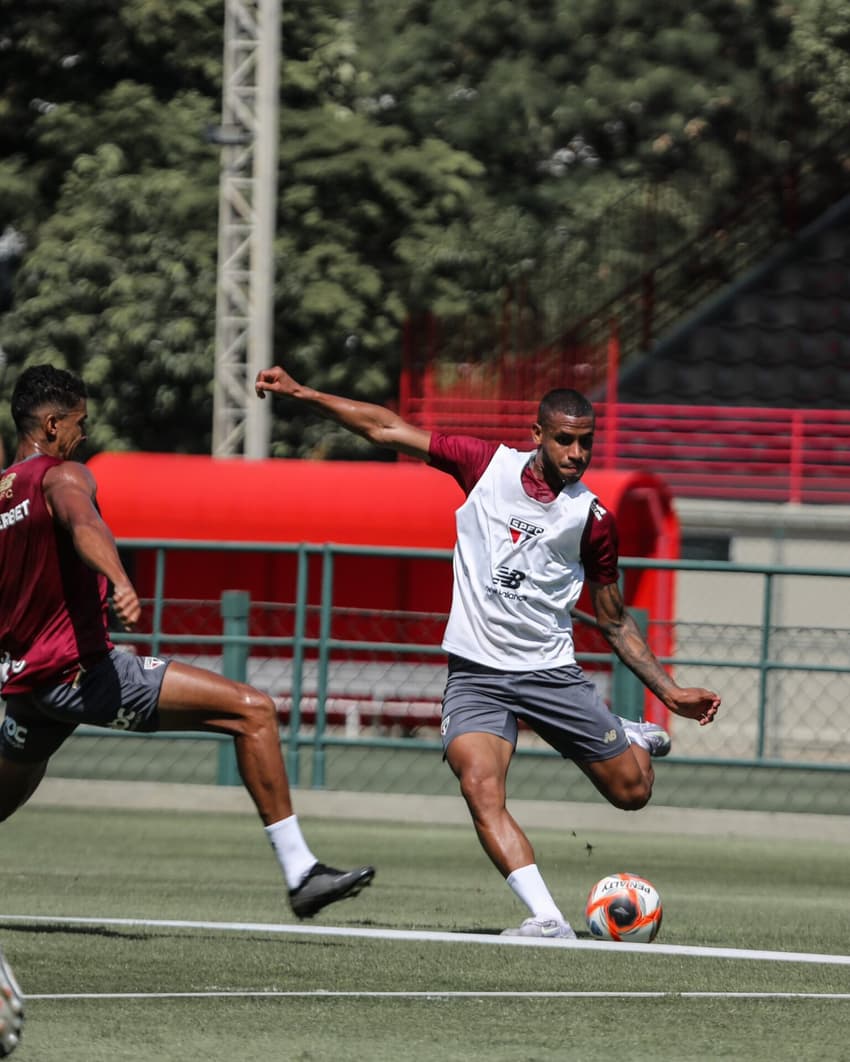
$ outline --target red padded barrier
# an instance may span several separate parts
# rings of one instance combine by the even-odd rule
[[[103,514],[117,538],[334,544],[449,549],[454,545],[454,512],[464,498],[454,479],[421,463],[218,459],[206,456],[141,453],[102,453],[88,463],[98,482],[98,499]],[[401,628],[381,623],[380,612],[446,613],[450,605],[451,571],[447,563],[413,558],[336,556],[334,571],[334,604],[340,609],[373,611],[372,618],[361,614],[334,618],[333,637],[361,640],[400,640]],[[246,589],[257,602],[293,602],[296,558],[292,554],[181,552],[167,562],[165,596],[171,599],[217,600],[223,589]],[[676,558],[679,554],[679,525],[667,486],[650,473],[590,469],[584,480],[618,519],[621,557]],[[656,624],[654,647],[660,656],[669,653],[674,603],[674,572],[629,570],[623,584],[628,605],[645,609]],[[142,597],[153,595],[154,557],[151,550],[138,550],[133,561],[133,576]],[[439,642],[443,622],[424,620],[403,628],[415,642]],[[317,605],[320,598],[318,561],[311,562],[308,600]]]

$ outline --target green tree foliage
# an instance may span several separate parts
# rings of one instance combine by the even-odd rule
[[[30,248],[17,275],[15,307],[0,322],[0,334],[10,366],[47,358],[83,373],[92,385],[95,446],[209,450],[213,361],[218,155],[202,138],[204,127],[216,121],[222,4],[208,0],[135,0],[119,6],[99,2],[43,5],[47,10],[22,12],[1,0],[9,15],[8,51],[23,81],[9,85],[0,133],[14,149],[0,171],[0,186],[9,190],[0,219],[24,233]],[[409,305],[463,306],[462,258],[438,251],[446,230],[463,223],[479,163],[435,137],[420,139],[398,126],[382,124],[358,104],[357,48],[341,3],[290,2],[284,5],[279,226],[277,244],[277,342],[316,382],[387,400],[396,393],[400,330]],[[276,423],[275,452],[333,451],[333,436],[311,437],[296,420]],[[25,174],[37,176],[37,193],[29,192]],[[70,69],[68,84],[54,72]],[[26,82],[28,67],[39,76]]]
[[[786,9],[772,0],[711,0],[696,7],[681,0],[654,7],[632,0],[495,0],[471,0],[460,7],[449,0],[408,0],[394,4],[366,3],[362,24],[377,92],[391,96],[405,124],[425,133],[437,130],[444,139],[486,163],[490,179],[508,200],[547,210],[561,199],[558,178],[571,176],[565,187],[575,187],[577,176],[608,168],[622,176],[657,174],[672,166],[701,168],[703,146],[715,142],[729,149],[763,117],[759,112],[770,106],[765,92],[784,71],[777,65],[791,28]]]
[[[627,0],[285,0],[283,12],[275,338],[280,355],[313,384],[387,402],[397,394],[402,326],[409,314],[425,308],[468,325],[456,339],[484,351],[500,305],[520,302],[531,330],[543,335],[595,308],[662,245],[684,240],[745,188],[752,175],[774,169],[792,138],[797,143],[846,111],[848,18],[838,0],[709,0],[697,6],[677,0],[655,7]],[[204,452],[209,449],[212,403],[219,152],[202,135],[220,114],[223,0],[0,0],[0,246],[18,248],[0,267],[0,337],[7,365],[4,392],[20,366],[46,357],[83,373],[92,384],[95,445]],[[360,452],[349,436],[290,414],[274,418],[274,453],[325,455]],[[655,204],[653,233],[644,229],[648,194]],[[8,416],[0,406],[0,432],[9,437]],[[7,280],[16,267],[11,309]]]
[[[22,5],[0,0],[3,93],[0,105],[0,140],[5,154],[0,169],[0,223],[21,234],[28,247],[16,275],[14,306],[0,321],[9,392],[17,368],[46,359],[84,375],[92,390],[92,439],[94,447],[204,449],[211,417],[211,356],[214,326],[216,217],[218,158],[202,138],[203,128],[215,120],[221,49],[221,4],[200,0],[115,4],[106,0],[66,0]],[[0,429],[11,440],[11,427],[5,402]]]
[[[344,16],[343,5],[324,4],[321,12],[315,5],[289,4],[284,7],[280,175],[276,274],[278,278],[276,341],[296,373],[307,374],[314,385],[379,401],[391,401],[397,393],[400,341],[404,320],[411,309],[427,306],[446,312],[469,304],[465,283],[467,261],[446,233],[468,222],[474,185],[483,172],[479,162],[434,136],[417,137],[397,123],[378,121],[378,111],[365,94],[370,78],[361,68],[354,24]],[[352,452],[352,437],[297,413],[293,419],[276,418],[272,450],[278,454],[308,453],[325,456]]]
[[[781,63],[791,27],[787,8],[775,0],[714,0],[695,6],[682,0],[654,6],[632,0],[471,0],[460,6],[449,0],[408,0],[390,5],[373,0],[361,3],[363,38],[376,96],[394,101],[383,113],[423,136],[436,134],[484,164],[489,210],[518,212],[529,238],[500,248],[503,270],[530,276],[529,289],[544,331],[585,314],[632,276],[659,240],[683,241],[745,185],[750,175],[774,164],[781,97],[775,87],[788,73]],[[664,190],[657,232],[628,237],[645,220],[647,184],[663,184],[675,174],[677,191]],[[618,232],[612,240],[600,220],[613,217]]]
[[[792,49],[791,59],[794,67],[805,71],[807,81],[813,85],[811,98],[820,124],[828,128],[846,125],[850,98],[850,8],[841,0],[810,0],[798,5],[793,16]]]
[[[97,448],[160,448],[195,451],[208,435],[211,416],[211,355],[215,308],[215,249],[217,161],[197,132],[213,117],[207,101],[192,92],[163,103],[156,100],[148,86],[122,82],[99,98],[103,110],[84,104],[56,108],[44,116],[40,131],[42,145],[53,143],[71,160],[50,213],[31,232],[32,247],[18,271],[14,308],[2,318],[3,347],[10,365],[49,361],[84,375],[92,390],[92,444]]]

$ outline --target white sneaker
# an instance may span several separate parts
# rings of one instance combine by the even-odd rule
[[[629,741],[648,751],[653,758],[665,757],[671,751],[671,739],[669,734],[663,727],[651,722],[639,722],[619,717]]]
[[[519,927],[504,930],[500,935],[511,936],[546,938],[577,939],[575,932],[566,921],[555,919],[539,919],[531,917],[524,920]]]
[[[5,1057],[11,1054],[20,1041],[23,1023],[23,998],[19,987],[11,969],[0,951],[0,1057]]]

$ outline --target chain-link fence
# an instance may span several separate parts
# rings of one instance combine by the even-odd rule
[[[220,602],[173,600],[156,595],[144,604],[150,633],[115,636],[127,651],[161,653],[245,679],[273,696],[278,709],[287,767],[294,785],[388,793],[455,794],[457,784],[442,761],[439,740],[440,701],[447,668],[438,641],[446,614],[344,607],[336,603],[332,563],[326,563],[317,589],[301,572],[288,603],[251,602],[244,591],[227,591]],[[762,582],[761,598],[749,605],[762,621],[745,623],[732,594],[725,622],[677,619],[662,624],[644,616],[648,640],[680,684],[715,688],[723,698],[721,714],[711,727],[672,717],[673,755],[656,763],[656,804],[850,814],[850,628],[778,625],[772,615],[785,578],[817,580],[818,592],[846,600],[850,571],[704,562],[622,560],[623,569],[688,569],[690,600],[676,611],[691,616],[699,610],[700,580],[714,581],[720,573],[755,576]],[[54,757],[49,771],[55,776],[236,784],[237,780],[230,741],[198,735],[141,736],[82,728]],[[511,795],[532,799],[601,801],[580,771],[556,755],[528,730],[522,730],[511,774]],[[635,717],[652,705],[639,682],[615,658],[583,612],[575,622],[580,661],[617,712]],[[348,554],[397,556],[402,550],[338,547]],[[333,555],[335,547],[299,546],[299,557]],[[450,552],[422,551],[429,561],[450,564]],[[238,583],[239,557],[231,565]]]

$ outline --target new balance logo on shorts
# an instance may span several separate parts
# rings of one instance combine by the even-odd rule
[[[605,744],[609,744],[617,740],[617,733],[616,729],[611,729],[606,732],[603,737],[603,741]]]
[[[137,711],[130,709],[120,708],[113,720],[106,724],[109,728],[117,730],[133,730],[140,722]]]
[[[165,661],[163,659],[147,656],[143,658],[143,670],[154,670],[164,665]]]

